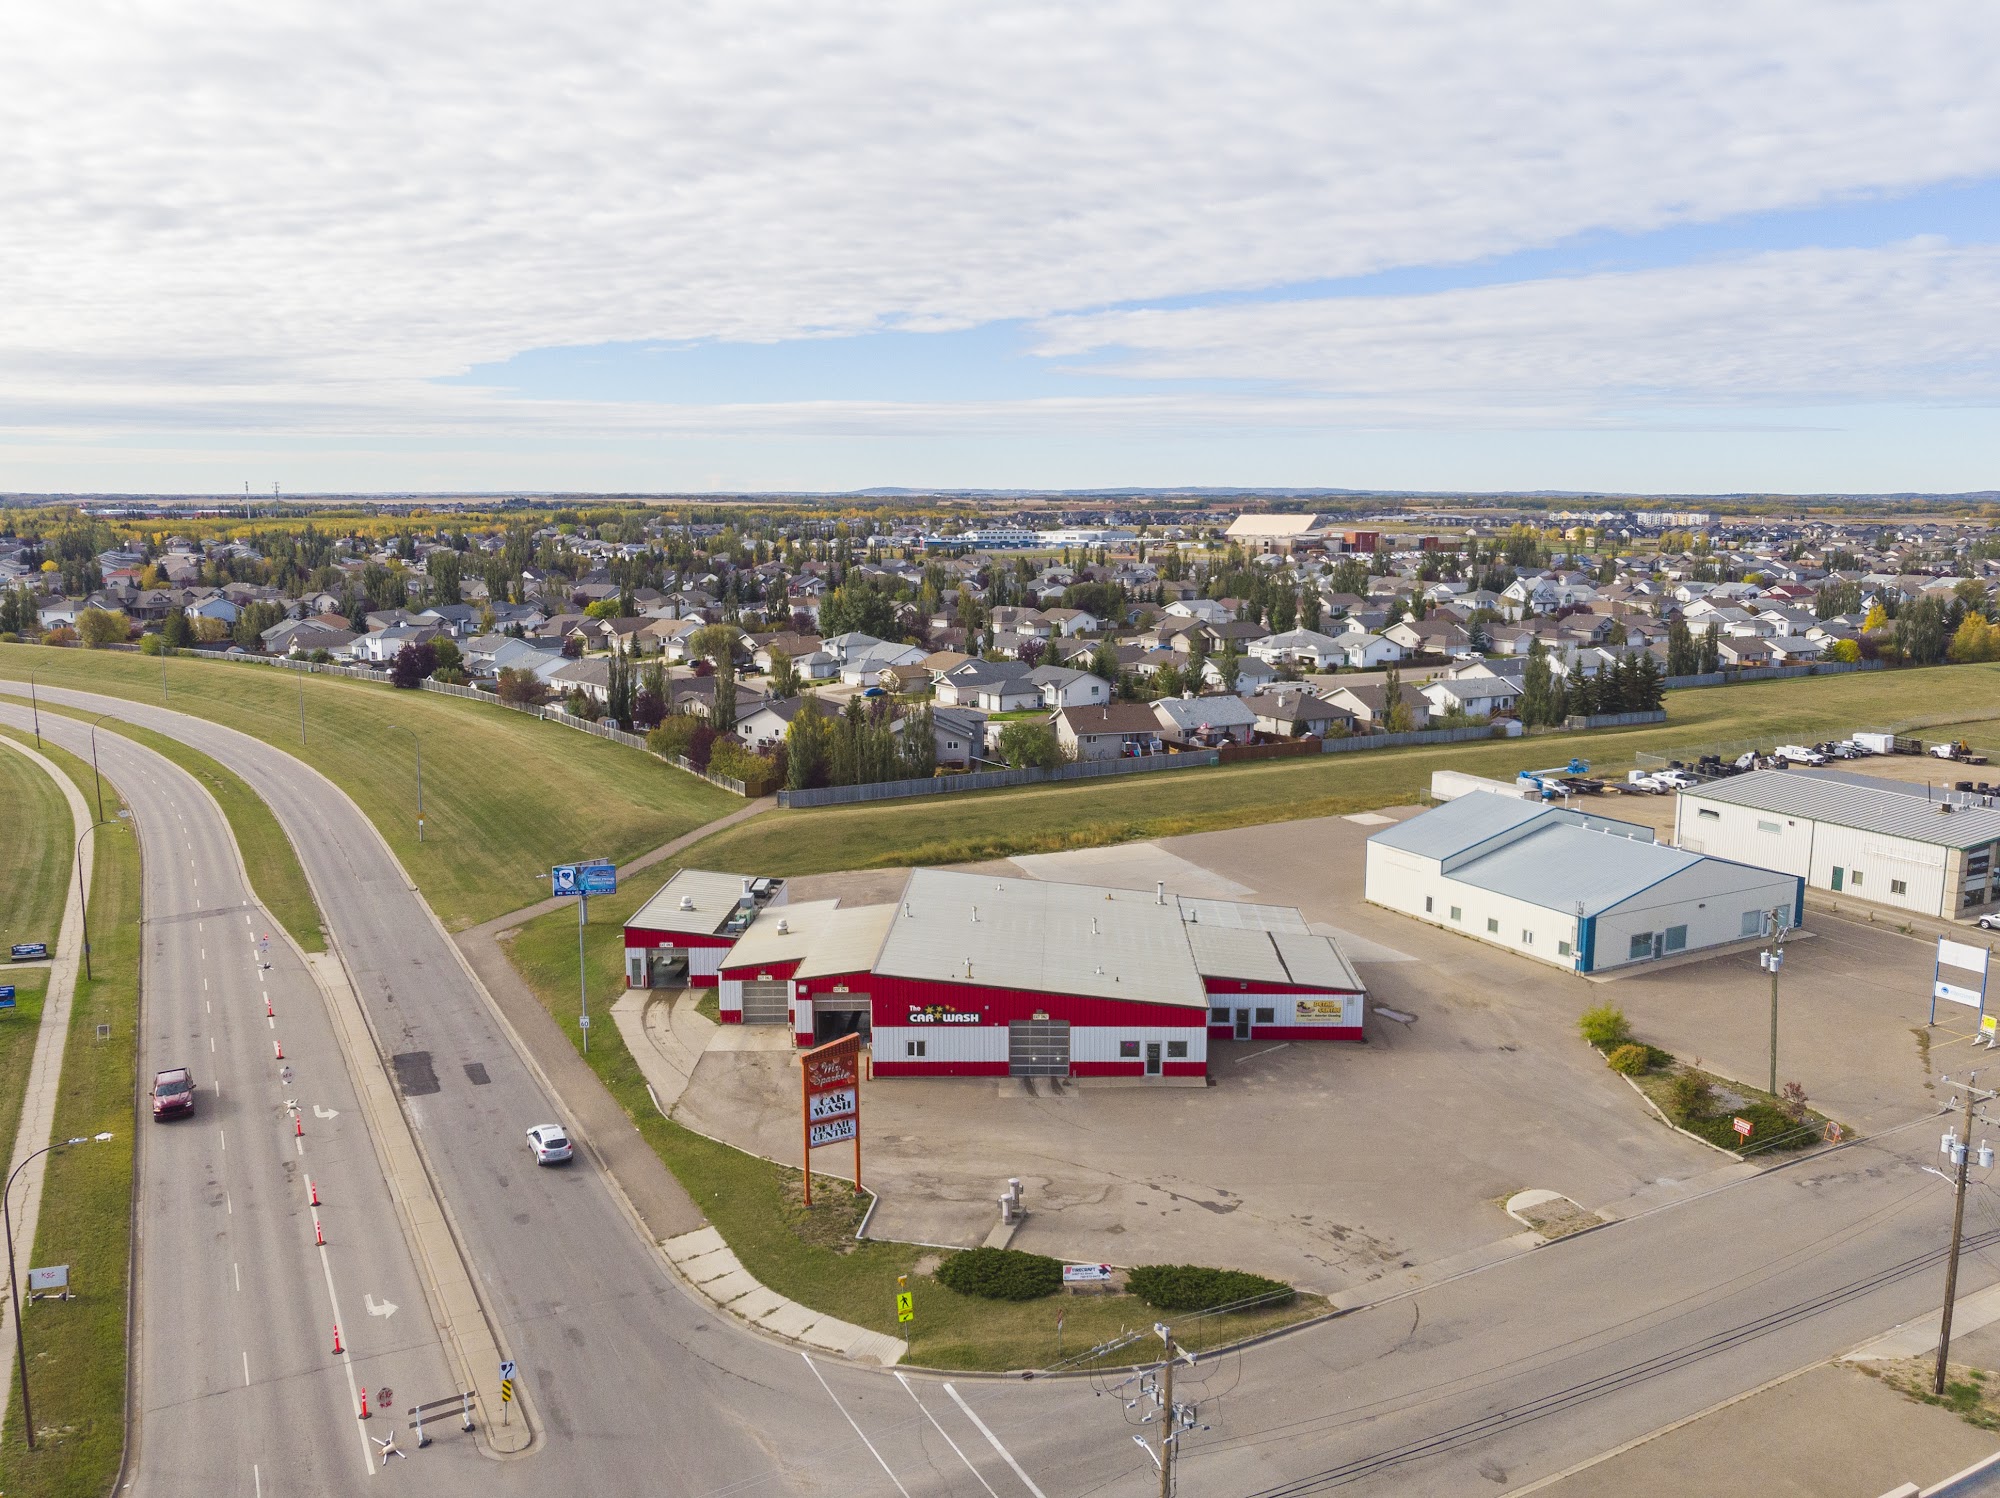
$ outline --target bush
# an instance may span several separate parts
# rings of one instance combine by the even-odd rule
[[[780,770],[773,760],[760,756],[730,737],[722,736],[716,740],[711,752],[708,767],[709,771],[743,781],[748,795],[755,797],[769,794],[780,781]]]
[[[648,748],[654,753],[670,758],[686,755],[699,720],[688,715],[676,714],[664,718],[658,727],[650,731],[647,736]]]
[[[1683,1121],[1682,1125],[1687,1131],[1724,1148],[1740,1152],[1772,1149],[1785,1150],[1803,1148],[1816,1142],[1820,1136],[1817,1128],[1795,1123],[1776,1107],[1764,1102],[1747,1102],[1735,1110]],[[1739,1116],[1753,1125],[1751,1136],[1746,1140],[1735,1132],[1734,1121]]]
[[[1607,1058],[1607,1063],[1614,1071],[1626,1076],[1638,1076],[1649,1070],[1653,1064],[1651,1048],[1641,1044],[1628,1043],[1612,1049]]]
[[[993,1300],[1026,1301],[1052,1294],[1062,1286],[1062,1263],[1057,1259],[1016,1250],[984,1247],[952,1254],[941,1263],[935,1276],[940,1283],[959,1293]]]
[[[1631,1040],[1629,1025],[1623,1011],[1607,1003],[1585,1011],[1578,1021],[1578,1029],[1586,1041],[1602,1050],[1608,1051],[1624,1045]]]
[[[1296,1292],[1280,1282],[1247,1272],[1192,1265],[1152,1265],[1135,1268],[1128,1274],[1128,1288],[1152,1306],[1165,1311],[1195,1311],[1210,1310],[1261,1297],[1272,1297],[1262,1304],[1278,1304],[1290,1300]]]
[[[1706,1118],[1714,1105],[1713,1088],[1704,1076],[1690,1068],[1683,1067],[1670,1084],[1668,1095],[1670,1113],[1677,1123],[1694,1131],[1694,1122]]]

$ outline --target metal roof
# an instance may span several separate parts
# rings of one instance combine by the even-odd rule
[[[1292,978],[1269,933],[1259,929],[1234,928],[1205,924],[1185,926],[1187,941],[1198,969],[1203,976],[1283,984],[1291,982]]]
[[[838,900],[822,900],[769,907],[759,913],[733,947],[724,965],[730,969],[752,966],[762,967],[804,958],[827,931],[838,908]]]
[[[1183,919],[1191,925],[1227,929],[1243,929],[1277,932],[1309,933],[1310,929],[1302,914],[1294,908],[1191,897],[1182,895],[1175,897]]]
[[[891,904],[837,909],[824,929],[813,940],[809,953],[794,974],[796,980],[872,970],[899,908]]]
[[[1368,840],[1442,862],[1485,842],[1539,822],[1585,829],[1636,842],[1653,843],[1656,835],[1649,827],[1495,792],[1462,795],[1408,820],[1376,832]]]
[[[1655,843],[1643,842],[1555,820],[1451,871],[1450,878],[1540,907],[1567,913],[1598,914],[1668,877],[1706,862],[1723,862]],[[1783,877],[1757,870],[1766,878]]]
[[[739,908],[747,876],[702,870],[684,869],[676,872],[625,924],[629,927],[690,934],[713,935],[720,933],[723,926]],[[681,909],[682,896],[691,897],[693,909]]]
[[[1708,801],[1745,806],[1782,815],[1805,818],[1950,848],[1971,848],[2000,840],[2000,813],[1955,797],[1955,804],[1933,795],[1928,787],[1837,771],[1755,771],[1681,793],[1684,801]],[[1954,806],[1949,814],[1939,809],[1948,803]]]
[[[1315,987],[1361,992],[1365,986],[1334,940],[1324,935],[1276,932],[1268,936],[1281,957],[1293,983]]]
[[[966,983],[1207,1009],[1206,993],[1175,904],[1157,902],[1153,893],[922,869],[912,871],[873,970],[884,975],[941,983]]]

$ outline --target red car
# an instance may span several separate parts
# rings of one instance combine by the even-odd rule
[[[196,1088],[189,1070],[184,1067],[162,1071],[156,1074],[152,1092],[153,1115],[156,1120],[194,1113]]]

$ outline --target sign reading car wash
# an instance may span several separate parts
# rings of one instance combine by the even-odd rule
[[[908,1013],[908,1023],[913,1025],[926,1024],[951,1024],[976,1025],[982,1023],[983,1015],[979,1009],[961,1009],[951,1004],[931,1003],[920,1006],[912,1005]]]
[[[854,1180],[856,1195],[862,1193],[858,1098],[860,1036],[853,1033],[803,1053],[801,1063],[806,1205],[811,1205],[811,1149],[851,1140],[854,1148]]]

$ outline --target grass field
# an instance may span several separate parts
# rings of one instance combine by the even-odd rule
[[[918,1262],[934,1252],[917,1245],[853,1240],[860,1213],[848,1183],[816,1177],[813,1208],[803,1207],[800,1174],[694,1133],[660,1116],[616,1027],[601,1019],[593,1026],[589,1062],[675,1176],[758,1280],[788,1298],[873,1330],[910,1337],[912,1363],[960,1369],[1043,1368],[1062,1355],[1102,1344],[1128,1327],[1148,1327],[1157,1316],[1132,1296],[1058,1297],[1015,1305],[962,1296],[917,1272]],[[565,909],[534,919],[514,941],[513,959],[573,1044],[578,1044],[575,916]],[[586,944],[592,1013],[603,1016],[623,989],[621,923],[672,871],[658,866],[613,896],[594,901]],[[1176,1336],[1195,1349],[1216,1346],[1302,1319],[1324,1308],[1304,1298],[1294,1306],[1188,1320],[1176,1323]],[[918,1317],[913,1327],[898,1327],[894,1302],[898,1275],[911,1275]],[[1059,1350],[1055,1327],[1058,1311],[1065,1317]]]
[[[446,925],[460,929],[531,902],[538,892],[533,876],[552,864],[595,855],[622,861],[741,806],[740,799],[635,750],[488,704],[330,676],[295,677],[268,667],[177,657],[163,661],[129,654],[0,645],[0,675],[23,679],[32,667],[43,686],[71,687],[160,704],[163,666],[170,694],[163,705],[231,726],[302,758],[345,790],[379,828]],[[414,733],[422,740],[425,841],[417,842]],[[306,743],[299,744],[300,687],[305,697]]]
[[[10,749],[0,748],[0,807],[6,807],[4,835],[0,835],[0,943],[44,941],[54,949],[74,858],[76,832],[62,791],[37,764]]]
[[[1692,753],[1710,744],[1756,738],[1769,743],[1843,737],[1857,729],[1944,714],[1970,719],[2000,714],[2000,664],[1799,678],[1670,693],[1665,725],[1354,753],[864,806],[769,813],[727,829],[687,850],[683,859],[691,866],[777,875],[799,875],[851,868],[964,862],[1408,804],[1422,799],[1434,769],[1446,768],[1511,780],[1521,768],[1557,764],[1579,754],[1605,774],[1622,775],[1638,752]]]
[[[136,1029],[138,1023],[141,895],[139,847],[123,823],[99,831],[90,900],[94,979],[78,979],[54,1126],[58,1139],[110,1131],[113,1140],[59,1151],[49,1158],[40,1223],[28,1257],[33,1263],[68,1263],[77,1297],[68,1304],[30,1309],[23,1320],[39,1444],[32,1452],[24,1444],[18,1386],[10,1401],[0,1445],[0,1488],[11,1498],[98,1498],[109,1490],[121,1461],[125,1437],[126,1323],[134,1146]],[[51,745],[46,752],[86,789],[90,783],[89,766]],[[109,1025],[109,1039],[97,1040],[97,1026]]]
[[[12,984],[17,990],[15,1011],[0,1012],[0,1169],[11,1160],[47,985],[48,969],[29,969],[11,973],[0,971],[0,982]]]

